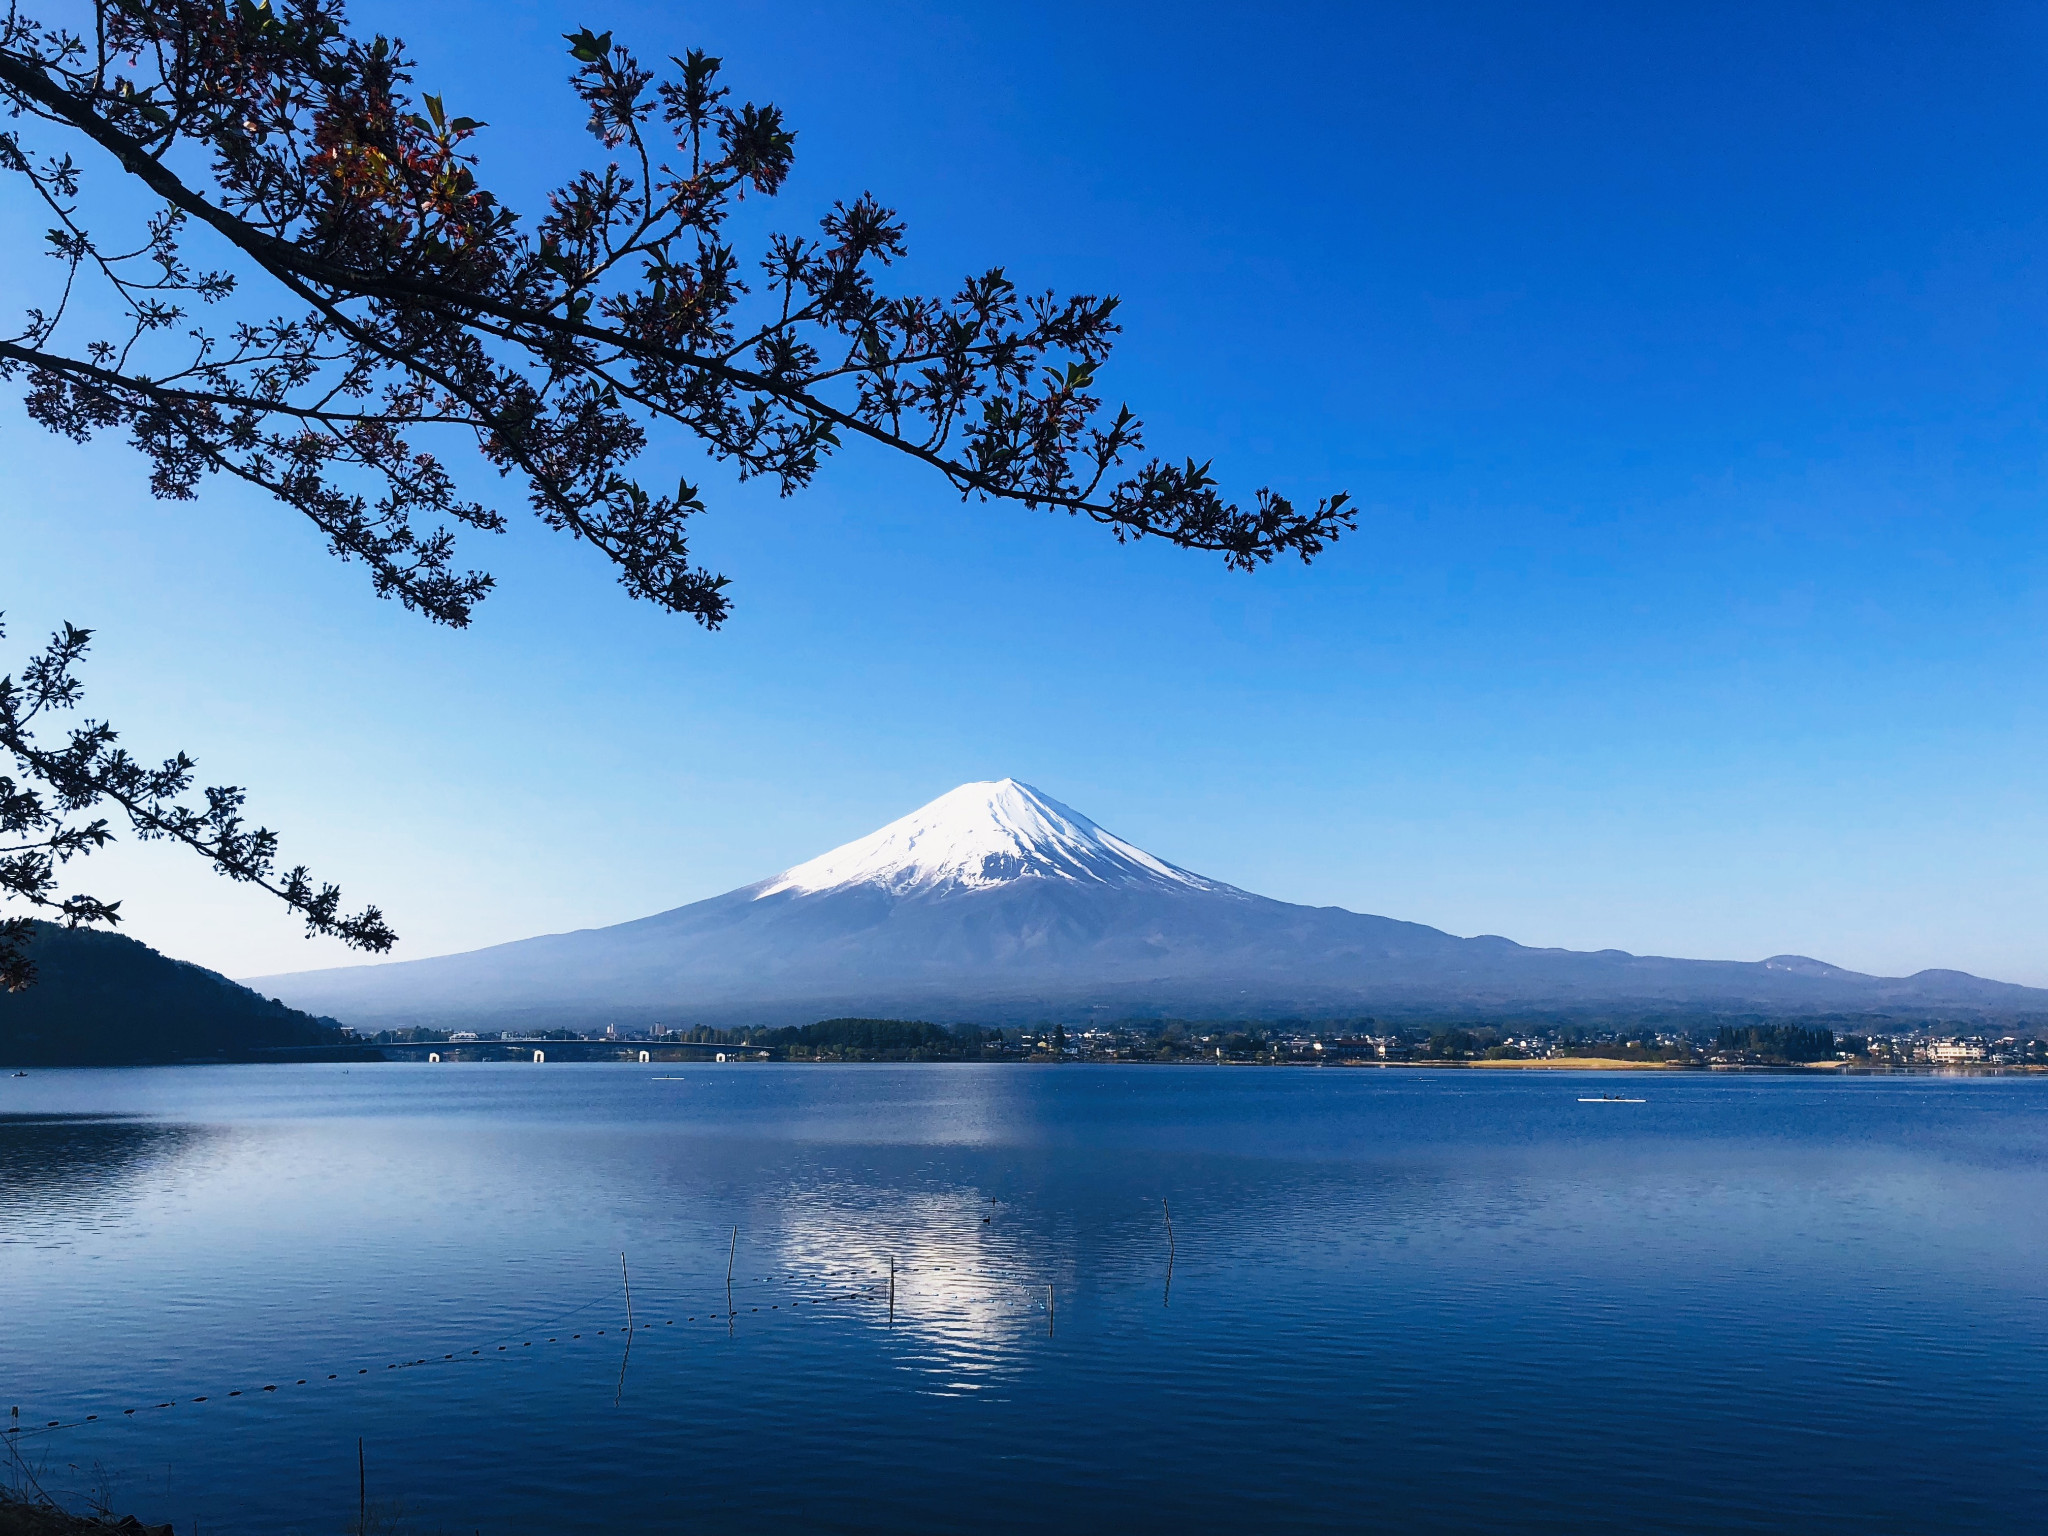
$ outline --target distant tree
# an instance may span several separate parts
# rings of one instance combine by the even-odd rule
[[[899,1058],[928,1059],[980,1054],[983,1035],[974,1025],[949,1027],[929,1022],[866,1018],[834,1018],[807,1025],[743,1030],[747,1043],[761,1044],[821,1057],[828,1056],[852,1059]],[[713,1031],[712,1035],[723,1040],[723,1032]]]
[[[1720,1051],[1757,1055],[1769,1060],[1796,1062],[1822,1060],[1832,1055],[1836,1048],[1836,1037],[1829,1027],[1779,1026],[1723,1026],[1717,1032],[1715,1044]]]
[[[768,233],[749,267],[725,233],[746,197],[773,198],[789,176],[796,136],[775,106],[731,102],[718,59],[692,50],[663,78],[603,32],[570,35],[571,85],[605,162],[570,179],[527,221],[478,179],[481,124],[412,89],[414,64],[396,40],[352,33],[340,0],[53,0],[64,15],[47,25],[11,7],[0,22],[0,99],[19,126],[0,134],[0,160],[49,220],[50,291],[0,343],[0,379],[22,379],[32,420],[75,441],[116,429],[149,460],[154,495],[183,501],[216,473],[253,485],[312,521],[338,557],[363,561],[377,593],[458,628],[494,584],[486,572],[458,567],[455,530],[501,531],[504,512],[469,495],[421,435],[456,432],[517,486],[543,522],[600,550],[631,594],[715,628],[728,614],[727,578],[692,563],[685,532],[705,504],[694,485],[651,491],[630,472],[655,430],[678,429],[739,474],[799,491],[849,437],[922,463],[960,495],[1089,517],[1122,541],[1154,536],[1249,569],[1283,554],[1310,560],[1354,523],[1342,493],[1303,508],[1263,487],[1246,506],[1224,499],[1207,463],[1145,458],[1142,422],[1093,392],[1118,328],[1114,297],[1025,293],[997,266],[943,296],[885,295],[879,277],[906,250],[904,223],[867,193],[833,205],[809,235]],[[130,231],[105,240],[82,221],[83,153],[112,171],[144,209]],[[287,887],[280,894],[323,930],[375,949],[390,942],[381,924],[339,930]],[[114,905],[68,897],[67,921],[112,921]],[[111,332],[92,333],[90,287],[121,316]],[[197,225],[220,254],[195,265],[185,243]],[[34,871],[0,894],[48,897]],[[254,306],[234,310],[250,277],[264,287]]]

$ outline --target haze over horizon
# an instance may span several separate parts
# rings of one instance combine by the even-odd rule
[[[1934,13],[1719,8],[1690,17],[1597,6],[1539,17],[1508,7],[1038,9],[1014,15],[907,4],[867,13],[742,3],[696,13],[640,3],[600,18],[644,53],[718,52],[738,93],[790,111],[800,153],[772,223],[801,229],[836,197],[871,189],[910,221],[903,286],[937,286],[998,260],[1025,286],[1120,292],[1127,332],[1101,383],[1147,418],[1159,452],[1211,457],[1230,490],[1351,491],[1367,509],[1358,533],[1313,567],[1231,575],[1213,561],[1009,508],[962,505],[927,480],[851,449],[792,502],[706,474],[695,451],[671,445],[658,468],[706,484],[701,557],[735,578],[736,617],[715,636],[630,603],[598,560],[512,516],[513,532],[465,551],[502,581],[468,633],[448,634],[384,602],[287,512],[215,479],[188,505],[150,501],[140,460],[113,438],[82,448],[50,438],[0,394],[5,507],[21,557],[4,594],[10,662],[62,619],[98,629],[87,700],[144,759],[185,748],[284,836],[284,855],[390,912],[407,960],[634,918],[721,893],[860,836],[963,781],[1016,775],[1175,864],[1262,894],[1549,946],[1750,960],[1791,952],[1881,976],[1940,967],[2047,985],[2048,821],[2043,812],[2048,306],[2048,27],[2018,6]],[[485,170],[531,207],[572,107],[559,35],[598,18],[555,4],[463,4],[354,6],[361,22],[402,32],[450,107],[486,120]],[[170,850],[125,845],[80,867],[80,885],[125,899],[126,933],[234,976],[357,960]],[[41,275],[40,222],[11,201],[0,265]]]

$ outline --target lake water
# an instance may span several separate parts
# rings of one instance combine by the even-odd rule
[[[12,1456],[46,1488],[205,1533],[342,1532],[358,1519],[358,1437],[374,1528],[438,1532],[1132,1530],[2003,1532],[2039,1527],[2048,1508],[2048,1081],[1146,1067],[389,1065],[45,1072],[0,1081],[0,1411],[21,1406]],[[1647,1104],[1580,1104],[1623,1083]],[[626,1349],[623,1251],[637,1326]]]

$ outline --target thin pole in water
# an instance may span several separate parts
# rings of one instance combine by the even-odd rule
[[[635,1327],[630,1290],[630,1279],[627,1271],[626,1256],[622,1250],[621,1255],[622,1278],[625,1294],[627,1328],[626,1333],[625,1349],[622,1357],[620,1378],[615,1396],[615,1408],[622,1402],[623,1389]]]
[[[730,1335],[733,1329],[734,1310],[732,1296],[732,1275],[736,1252],[737,1233],[739,1229],[736,1225],[733,1230],[729,1250],[728,1272],[726,1279],[726,1290],[728,1306],[728,1330]]]
[[[895,1296],[895,1276],[896,1266],[893,1254],[890,1258],[888,1297],[888,1305],[889,1323],[893,1325],[894,1304]]]
[[[359,1513],[358,1536],[366,1536],[367,1524],[366,1507],[366,1469],[363,1440],[360,1436],[358,1443],[359,1461]]]
[[[1175,1242],[1170,1213],[1170,1205],[1165,1197],[1162,1197],[1162,1205],[1165,1216],[1166,1229],[1169,1240],[1169,1255],[1162,1306],[1170,1306],[1170,1291],[1175,1255]]]
[[[1055,1292],[1054,1287],[1050,1282],[1047,1287],[1048,1337],[1053,1336],[1055,1315]]]

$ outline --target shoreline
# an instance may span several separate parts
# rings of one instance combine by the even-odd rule
[[[2048,1075],[2048,1065],[2016,1063],[1987,1064],[1859,1063],[1838,1060],[1806,1063],[1641,1061],[1604,1057],[1540,1057],[1517,1059],[1450,1059],[1294,1058],[1279,1060],[1133,1057],[1083,1057],[1058,1060],[1045,1056],[979,1058],[903,1056],[860,1059],[742,1055],[740,1047],[731,1062],[715,1062],[703,1056],[655,1056],[643,1063],[625,1056],[558,1060],[554,1066],[761,1066],[838,1067],[922,1065],[929,1066],[1289,1068],[1425,1071],[1550,1071],[1789,1075],[1982,1077]],[[24,1077],[54,1071],[276,1065],[428,1065],[417,1056],[373,1054],[378,1047],[345,1057],[270,1055],[157,1061],[0,1064],[0,1073]],[[524,1066],[517,1056],[460,1058],[440,1064],[455,1066]]]

